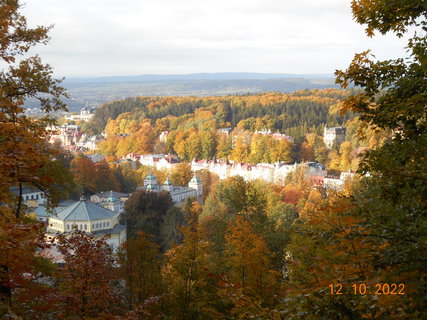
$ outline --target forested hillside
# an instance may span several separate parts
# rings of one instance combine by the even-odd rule
[[[328,151],[321,138],[325,126],[348,126],[348,135],[347,140],[351,141],[351,150],[363,146],[378,145],[379,135],[368,131],[368,138],[375,135],[375,139],[361,143],[354,137],[359,124],[356,115],[351,112],[341,115],[339,111],[343,99],[353,92],[349,90],[328,89],[299,91],[292,94],[270,93],[255,95],[232,96],[199,98],[195,97],[147,97],[131,98],[106,104],[98,110],[91,122],[83,124],[83,130],[89,133],[106,132],[107,139],[99,147],[101,152],[105,155],[120,157],[132,152],[141,154],[156,153],[165,153],[178,154],[181,159],[185,161],[196,159],[211,159],[216,158],[255,163],[273,163],[279,161],[290,162],[315,160],[324,163],[328,158]],[[267,134],[259,135],[258,131],[288,134],[288,139],[278,139]],[[159,139],[162,132],[167,132],[163,139]],[[336,158],[337,154],[331,154]]]
[[[271,129],[282,131],[292,131],[301,126],[312,127],[317,127],[323,124],[330,126],[343,124],[347,120],[352,118],[352,114],[340,115],[329,113],[330,107],[338,104],[349,94],[349,90],[328,89],[320,90],[315,89],[299,91],[292,94],[270,93],[265,94],[198,98],[199,97],[145,97],[131,98],[106,104],[97,110],[94,118],[85,128],[88,132],[99,133],[104,130],[109,119],[115,120],[121,113],[132,112],[132,120],[141,121],[147,118],[153,121],[166,117],[171,118],[191,114],[197,109],[206,108],[203,110],[212,112],[213,118],[218,120],[218,127],[226,125],[234,127],[242,120],[250,118],[261,118],[268,115],[275,121],[269,125]]]

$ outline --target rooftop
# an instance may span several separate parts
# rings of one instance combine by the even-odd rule
[[[81,200],[66,208],[57,214],[58,219],[65,221],[89,221],[106,219],[110,219],[116,215],[116,213],[112,211],[91,202],[85,200]]]
[[[112,191],[107,191],[105,192],[101,192],[94,195],[98,196],[100,198],[105,198],[114,197],[120,199],[118,198],[122,198],[129,197],[129,194]]]

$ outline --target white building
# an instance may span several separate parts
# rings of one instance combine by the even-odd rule
[[[129,197],[129,194],[122,193],[111,191],[107,192],[104,192],[98,193],[92,196],[91,195],[90,201],[110,210],[120,214],[123,213],[125,203]]]
[[[330,148],[332,147],[335,142],[339,145],[343,142],[345,141],[346,129],[345,127],[333,127],[329,128],[325,127],[324,130],[324,142],[327,147]]]
[[[191,179],[187,187],[179,186],[175,186],[170,182],[168,177],[163,185],[159,185],[156,178],[150,173],[144,180],[144,186],[137,189],[153,192],[158,192],[165,191],[169,192],[174,203],[178,205],[186,199],[190,197],[194,197],[201,202],[202,196],[202,182],[195,176]]]
[[[280,133],[281,132],[272,133],[271,129],[266,129],[262,130],[257,130],[253,133],[255,134],[271,136],[273,139],[280,140],[286,140],[292,143],[294,143],[294,138],[288,135]]]
[[[340,176],[339,178],[333,177],[325,177],[324,180],[324,186],[326,190],[330,190],[341,191],[343,188],[346,182],[350,181],[355,177],[355,173],[347,172],[341,172]]]
[[[316,175],[317,176],[326,176],[326,168],[324,165],[314,162],[289,165],[278,162],[273,164],[261,163],[255,165],[251,164],[216,161],[201,160],[191,162],[191,170],[196,171],[204,169],[216,174],[221,180],[238,175],[243,177],[245,181],[250,181],[258,179],[261,179],[269,183],[273,183],[281,185],[284,185],[287,175],[302,166],[306,168],[308,176]]]
[[[93,118],[95,111],[95,109],[93,108],[85,107],[81,109],[80,114],[76,115],[65,116],[66,121],[67,120],[76,121],[88,121]]]
[[[23,202],[28,206],[35,207],[46,204],[46,199],[44,193],[38,189],[30,187],[24,186],[22,188],[22,194],[21,194]],[[20,192],[18,187],[11,187],[10,191],[16,195],[19,195]]]
[[[151,155],[141,155],[139,159],[139,162],[143,165],[150,166],[154,167],[159,170],[163,169],[167,169],[169,170],[176,166],[176,165],[180,163],[180,162],[179,158],[175,155],[153,154],[149,154]]]
[[[125,226],[119,224],[119,213],[112,211],[86,200],[80,200],[57,213],[57,216],[51,215],[48,218],[47,237],[53,237],[58,234],[66,234],[71,232],[76,229],[89,233],[99,239],[108,234],[111,237],[106,241],[115,252],[126,240],[126,230]]]
[[[167,142],[168,134],[169,136],[169,131],[162,131],[160,135],[159,134],[159,138],[160,142],[166,143]]]
[[[225,134],[228,137],[232,131],[233,129],[231,127],[227,127],[225,128],[221,128],[217,129],[217,132],[221,134]]]

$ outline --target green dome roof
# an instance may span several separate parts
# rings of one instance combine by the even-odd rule
[[[149,173],[145,179],[146,180],[156,180],[155,176],[150,173],[150,175]]]

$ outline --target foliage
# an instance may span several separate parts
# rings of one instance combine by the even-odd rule
[[[215,319],[212,306],[215,300],[215,279],[208,276],[209,262],[209,244],[202,239],[202,231],[198,223],[198,216],[201,211],[200,205],[195,201],[189,210],[186,221],[187,225],[182,230],[184,239],[182,243],[169,250],[165,255],[165,263],[162,269],[162,276],[166,286],[168,306],[167,314],[174,319]]]
[[[70,236],[62,235],[58,235],[55,240],[57,241],[56,247],[63,257],[64,261],[63,267],[59,268],[56,273],[56,279],[59,292],[58,299],[61,306],[59,311],[58,318],[66,319],[71,318],[79,318],[104,319],[114,308],[118,301],[118,298],[112,287],[112,282],[114,278],[113,266],[114,260],[111,249],[105,241],[106,239],[97,240],[92,236],[81,231],[75,230]]]
[[[30,97],[39,100],[43,110],[47,113],[58,110],[65,110],[65,106],[60,99],[66,93],[60,85],[61,80],[52,79],[52,70],[49,65],[43,65],[39,57],[26,57],[29,49],[40,43],[45,44],[48,40],[48,34],[49,28],[39,26],[33,29],[27,27],[26,18],[20,14],[20,4],[18,0],[0,1],[0,60],[2,64],[2,71],[0,75],[0,196],[0,202],[8,204],[0,209],[2,213],[8,210],[14,210],[15,215],[18,219],[22,210],[21,201],[18,197],[16,206],[8,206],[13,202],[14,198],[10,191],[11,186],[22,188],[22,184],[32,185],[40,189],[48,196],[55,193],[52,184],[55,178],[61,183],[61,176],[57,175],[55,169],[46,175],[47,164],[52,158],[52,149],[45,144],[46,131],[44,127],[49,121],[48,116],[38,120],[30,119],[24,115],[22,105],[26,99]]]
[[[185,163],[182,163],[178,164],[172,168],[171,175],[170,179],[173,185],[182,186],[187,186],[191,179],[194,175],[189,164]]]
[[[160,279],[160,271],[159,246],[151,240],[149,235],[139,231],[135,239],[129,239],[118,252],[119,276],[126,281],[126,298],[129,310],[136,309],[143,304],[148,299],[158,295],[161,289],[159,285]]]
[[[173,209],[173,205],[171,197],[169,193],[164,191],[158,193],[154,192],[140,190],[133,193],[131,197],[127,200],[123,217],[123,221],[127,226],[128,237],[131,239],[136,237],[139,231],[142,231],[150,235],[153,235],[157,244],[162,245],[163,250],[169,242],[175,239],[165,239],[160,236],[170,234],[172,234],[164,229],[165,222],[169,222],[169,226],[172,228],[176,228],[175,222],[180,221],[180,212]]]

